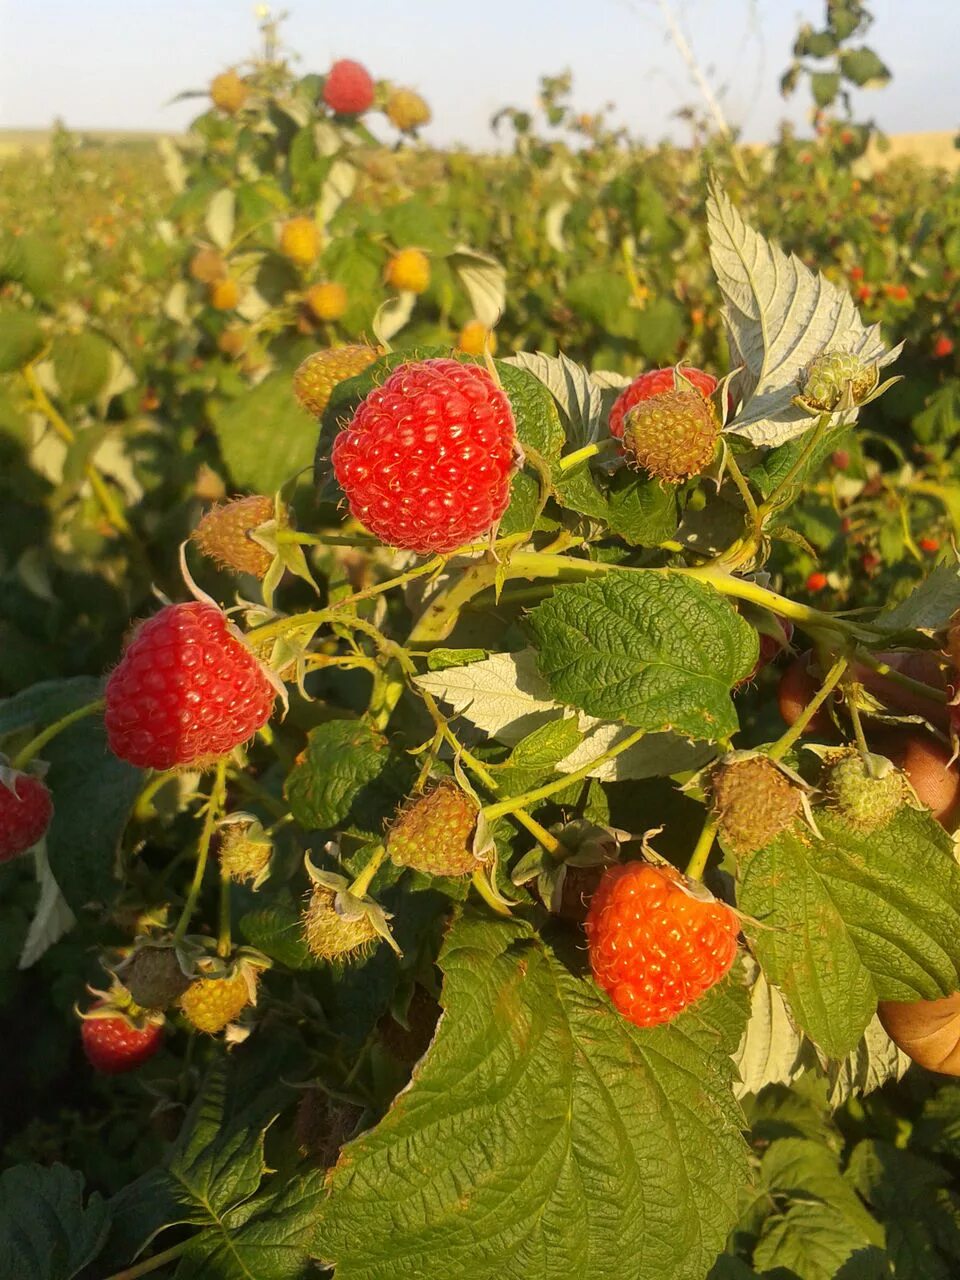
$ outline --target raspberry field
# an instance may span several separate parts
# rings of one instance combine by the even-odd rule
[[[812,99],[811,128],[761,151],[703,124],[694,147],[640,147],[600,113],[584,115],[568,75],[543,77],[535,109],[505,107],[495,119],[500,152],[436,151],[419,137],[432,111],[394,67],[294,62],[268,16],[257,55],[212,72],[186,140],[93,146],[58,126],[45,153],[0,159],[0,1001],[6,1033],[0,1108],[0,1278],[22,1280],[743,1280],[950,1280],[960,1272],[960,711],[960,362],[960,178],[901,158],[880,169],[864,160],[873,129],[850,114],[847,91],[886,82],[861,3],[831,0],[823,28],[800,30],[783,86]]]

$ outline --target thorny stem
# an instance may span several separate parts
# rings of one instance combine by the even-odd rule
[[[356,877],[349,887],[349,892],[358,897],[365,896],[374,877],[385,859],[386,853],[386,847],[382,844],[377,846],[363,869]]]
[[[772,760],[782,759],[802,734],[819,709],[831,695],[847,668],[849,660],[846,655],[841,655],[831,666],[819,691],[806,706],[791,726],[771,748],[767,753]]]
[[[565,789],[573,783],[590,775],[599,765],[615,758],[634,745],[646,734],[646,730],[640,728],[579,769],[541,786],[519,795],[508,797],[483,809],[486,818],[491,821],[504,814],[513,813],[520,809],[524,809]]]
[[[85,718],[100,712],[104,706],[104,699],[97,699],[63,716],[38,734],[20,750],[10,763],[14,769],[21,769],[39,754],[46,745],[68,727]]]
[[[76,442],[76,434],[52,403],[40,384],[33,366],[28,364],[22,371],[36,408],[47,420],[58,436],[69,446]],[[133,538],[133,531],[99,471],[91,460],[84,465],[84,471],[109,523],[120,533],[127,537]]]
[[[153,1257],[114,1274],[106,1280],[136,1280],[157,1270],[183,1255],[191,1243],[191,1239],[176,1245]]]
[[[701,880],[716,836],[719,823],[719,816],[708,812],[701,832],[686,869],[686,876],[692,880]]]
[[[228,757],[224,757],[217,765],[205,815],[197,853],[197,858],[193,880],[173,936],[174,946],[182,941],[192,918],[201,890],[212,838],[216,823],[224,803]]]

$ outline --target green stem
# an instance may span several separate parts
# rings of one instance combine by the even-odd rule
[[[701,880],[714,843],[719,823],[719,817],[708,812],[699,837],[686,869],[686,876],[692,880]]]
[[[858,649],[855,655],[856,660],[876,673],[917,695],[942,704],[949,704],[950,696],[946,691],[933,687],[906,675],[864,650]]]
[[[749,484],[739,466],[732,449],[726,446],[725,453],[725,461],[730,474],[744,502],[751,523],[754,527],[755,533],[759,531],[760,522],[758,509],[750,489]]]
[[[177,776],[178,770],[174,769],[155,773],[141,791],[135,802],[133,813],[134,819],[139,822],[146,822],[156,816],[156,811],[153,807],[152,802],[157,793],[168,783]]]
[[[557,463],[558,471],[565,472],[572,469],[583,462],[595,456],[610,452],[616,443],[613,438],[599,442],[587,445],[560,458]]]
[[[813,717],[830,696],[842,677],[848,665],[847,655],[842,655],[833,664],[829,670],[821,688],[796,719],[793,724],[770,749],[767,754],[773,760],[782,759],[800,737]]]
[[[83,719],[103,710],[105,700],[101,698],[74,710],[59,719],[39,733],[18,752],[11,762],[13,768],[20,769],[37,756],[42,749],[65,729]]]
[[[279,529],[273,536],[278,544],[294,544],[304,546],[341,546],[353,548],[361,548],[382,547],[382,542],[372,536],[357,535],[353,536],[338,534],[312,534],[290,529]]]
[[[851,682],[848,691],[849,695],[846,700],[847,709],[850,716],[857,746],[865,763],[869,760],[870,753],[863,728],[859,708],[856,702],[858,686],[855,682]]]
[[[565,851],[560,841],[530,815],[521,809],[514,812],[510,815],[530,833],[539,844],[549,853],[559,859]]]
[[[232,884],[230,876],[221,865],[220,872],[220,898],[219,927],[217,953],[222,959],[230,956],[232,947],[231,926],[231,894]]]
[[[139,1280],[139,1278],[159,1269],[183,1255],[193,1241],[188,1240],[180,1243],[149,1259],[112,1275],[106,1280]]]
[[[804,447],[782,481],[775,488],[758,509],[758,517],[762,524],[771,513],[776,511],[785,493],[787,493],[797,476],[807,463],[822,439],[833,416],[828,413],[819,416],[816,426],[809,434]]]
[[[567,788],[573,783],[590,775],[599,765],[615,758],[634,745],[644,737],[647,731],[639,728],[624,739],[577,770],[563,775],[558,779],[522,794],[510,797],[485,807],[483,811],[486,818],[491,821],[504,814],[513,813],[520,809],[524,809]]]
[[[365,896],[374,877],[386,857],[386,848],[381,843],[374,851],[363,869],[355,878],[349,887],[349,892],[358,897]]]
[[[199,897],[206,868],[213,833],[223,804],[228,758],[224,757],[217,766],[205,815],[204,822],[198,847],[197,858],[193,880],[173,936],[174,945],[178,944],[184,937],[193,915]]]

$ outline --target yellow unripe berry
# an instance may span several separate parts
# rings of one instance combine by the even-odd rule
[[[320,232],[315,222],[310,217],[295,217],[284,222],[281,227],[279,240],[281,253],[299,266],[308,266],[316,260],[320,251]]]
[[[460,332],[458,339],[458,349],[466,354],[475,355],[482,355],[485,349],[492,355],[496,352],[497,341],[495,333],[487,328],[478,320],[471,320],[464,325]]]
[[[418,94],[412,90],[400,88],[390,93],[386,105],[386,113],[388,118],[397,129],[403,132],[410,132],[428,123],[431,118],[431,110],[426,101]]]
[[[387,263],[385,277],[387,284],[398,290],[421,294],[429,287],[431,273],[429,260],[423,252],[417,249],[410,248],[399,251]]]
[[[210,84],[209,92],[213,104],[220,110],[230,115],[236,114],[245,104],[250,92],[249,86],[237,73],[233,68],[216,76]]]
[[[305,302],[312,313],[319,321],[336,321],[345,314],[348,304],[348,297],[346,289],[342,284],[334,282],[326,282],[313,285],[305,294]]]
[[[210,305],[217,310],[224,311],[233,310],[240,302],[241,292],[238,284],[232,277],[214,282],[210,287],[209,294]]]

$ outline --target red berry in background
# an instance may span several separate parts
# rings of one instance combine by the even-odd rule
[[[683,387],[684,383],[676,377],[676,370],[672,367],[648,371],[638,376],[620,395],[611,409],[609,423],[610,434],[618,439],[623,438],[626,414],[640,402]],[[680,371],[685,379],[706,398],[710,397],[719,385],[715,376],[698,369],[684,367]]]
[[[937,338],[934,344],[933,351],[934,358],[939,359],[945,358],[951,355],[954,350],[954,343],[947,335],[941,334]]]
[[[931,537],[924,537],[919,540],[919,546],[922,551],[929,554],[933,554],[939,550],[940,544],[938,539]]]
[[[167,606],[138,628],[105,686],[105,721],[110,749],[120,758],[141,767],[160,769],[204,765],[225,755],[250,738],[269,719],[277,693],[255,656],[230,628],[226,617],[216,605],[197,601]]]
[[[332,452],[333,471],[347,498],[353,515],[385,544],[423,554],[447,553],[488,533],[509,505],[516,435],[510,401],[483,367],[447,359],[433,359],[399,366],[383,384],[364,399],[351,422],[337,435]]]
[[[837,449],[831,456],[831,460],[834,466],[839,470],[844,471],[848,468],[850,461],[850,456],[849,451],[842,449]]]
[[[591,966],[596,982],[607,992],[622,1015],[640,1028],[666,1023],[703,995],[729,971],[736,957],[739,922],[734,912],[722,902],[695,897],[686,891],[682,875],[672,868],[636,862],[609,867],[593,896],[585,924]]]
[[[0,764],[0,863],[7,861],[32,848],[47,831],[53,812],[53,804],[49,790],[39,778]]]
[[[865,551],[861,557],[861,565],[864,571],[869,574],[873,574],[878,570],[882,563],[882,559],[879,554],[873,551]]]
[[[323,90],[323,100],[336,114],[353,115],[365,112],[373,105],[375,93],[374,82],[368,71],[358,62],[348,59],[335,61],[327,75]]]
[[[866,284],[861,284],[857,290],[856,295],[859,301],[866,302],[870,301],[873,295],[873,291],[872,287]]]
[[[828,583],[828,579],[826,574],[820,571],[814,571],[806,578],[806,589],[812,593],[819,593],[827,587]]]
[[[863,266],[856,265],[850,268],[849,277],[852,281],[858,282],[863,280],[865,272]]]
[[[150,1019],[140,1028],[120,1013],[116,1016],[89,1016],[84,1018],[81,1028],[82,1045],[86,1058],[95,1069],[103,1074],[119,1074],[136,1069],[156,1054],[163,1040],[163,1021]],[[92,1007],[91,1014],[108,1007],[102,1002]]]

